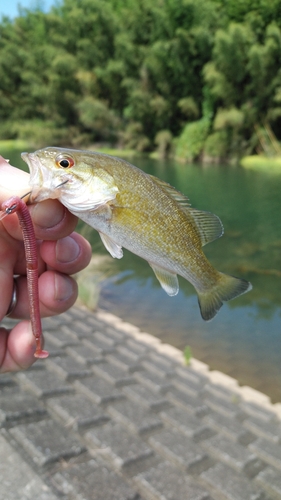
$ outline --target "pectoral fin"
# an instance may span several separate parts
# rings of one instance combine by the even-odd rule
[[[123,254],[122,247],[113,241],[109,236],[104,234],[105,233],[99,233],[102,241],[105,247],[114,259],[115,258],[121,259],[123,256]]]
[[[179,291],[179,287],[177,275],[158,266],[149,262],[149,263],[153,270],[155,274],[155,275],[159,281],[161,286],[169,296],[172,296],[177,295],[178,291]]]

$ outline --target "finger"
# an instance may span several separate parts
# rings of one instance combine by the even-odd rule
[[[68,235],[75,229],[77,222],[77,218],[73,215],[57,200],[52,200],[51,199],[32,205],[28,207],[30,212],[34,227],[36,238],[40,240],[55,240]],[[19,224],[17,214],[12,214],[5,217],[2,221],[3,225],[8,233],[15,239],[22,240],[22,231]]]
[[[48,199],[44,201],[30,206],[30,211],[34,226],[36,237],[37,239],[48,240],[56,240],[64,237],[70,234],[75,228],[77,224],[77,218],[72,214],[57,200]]]
[[[35,339],[32,333],[30,322],[24,321],[18,324],[10,331],[0,327],[0,373],[11,371],[16,371],[30,367],[35,361],[34,355],[35,349]]]
[[[83,237],[76,233],[72,233],[71,235],[60,239],[56,242],[50,241],[43,241],[40,249],[40,253],[43,260],[47,265],[56,270],[68,274],[73,274],[85,268],[90,262],[92,253],[90,243]]]
[[[45,271],[39,278],[39,291],[40,313],[41,317],[45,317],[60,314],[70,308],[76,301],[78,292],[78,288],[75,280],[67,275],[53,271]],[[30,315],[27,288],[27,278],[22,276],[16,279],[18,292],[17,299],[17,304],[11,316],[13,318],[29,319]]]
[[[12,296],[14,283],[13,282],[13,271],[16,259],[16,255],[17,253],[15,249],[11,247],[9,243],[5,238],[1,238],[0,247],[0,277],[1,289],[0,312],[0,320],[6,315]]]

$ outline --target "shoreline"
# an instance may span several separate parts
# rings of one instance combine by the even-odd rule
[[[197,359],[192,356],[188,366],[185,363],[184,352],[170,344],[162,342],[159,338],[155,337],[149,333],[143,331],[133,324],[124,321],[119,317],[102,309],[98,308],[94,313],[98,319],[112,324],[115,328],[119,328],[133,336],[137,340],[145,343],[151,346],[160,353],[173,359],[180,363],[186,368],[190,367],[198,373],[208,377],[210,383],[220,385],[236,393],[246,402],[258,404],[269,410],[274,411],[277,417],[281,420],[281,402],[272,403],[270,397],[263,393],[249,386],[245,385],[241,386],[236,379],[218,370],[212,370],[209,365]],[[84,309],[90,311],[84,306],[78,306]]]

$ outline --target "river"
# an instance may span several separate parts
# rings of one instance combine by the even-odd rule
[[[281,208],[280,186],[281,176],[245,170],[241,168],[221,165],[214,166],[186,165],[168,161],[157,161],[135,158],[134,165],[168,182],[189,197],[193,207],[215,213],[222,220],[225,232],[222,238],[204,247],[204,251],[211,262],[220,271],[247,279],[254,285],[252,291],[224,305],[213,321],[205,323],[201,318],[194,289],[189,283],[180,278],[180,293],[175,297],[168,297],[161,288],[150,267],[146,262],[125,250],[122,260],[112,260],[111,273],[102,283],[99,306],[138,326],[142,329],[181,349],[190,345],[193,356],[207,363],[211,369],[219,370],[237,379],[241,385],[248,385],[269,395],[273,402],[281,401],[281,228],[280,220]],[[106,254],[97,234],[93,229],[85,231],[91,242],[94,253]],[[18,156],[9,155],[15,164],[19,166]]]

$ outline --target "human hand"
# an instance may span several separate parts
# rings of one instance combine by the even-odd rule
[[[75,280],[69,276],[79,271],[88,265],[91,257],[91,246],[81,235],[73,232],[78,220],[67,209],[56,200],[47,200],[29,207],[38,243],[39,289],[40,310],[42,317],[50,316],[64,312],[73,305],[77,297],[77,286]],[[22,233],[18,221],[17,215],[13,214],[5,217],[0,223],[0,288],[1,292],[0,309],[0,322],[7,313],[12,296],[14,283],[13,278],[16,274],[17,294],[17,303],[11,315],[12,318],[29,319],[29,308],[27,290],[25,253],[22,238]],[[0,327],[0,372],[13,371],[28,368],[34,361],[35,341],[29,321],[20,321],[11,331]],[[13,167],[0,156],[0,204],[12,195],[23,195],[30,190],[28,183],[29,175]]]

